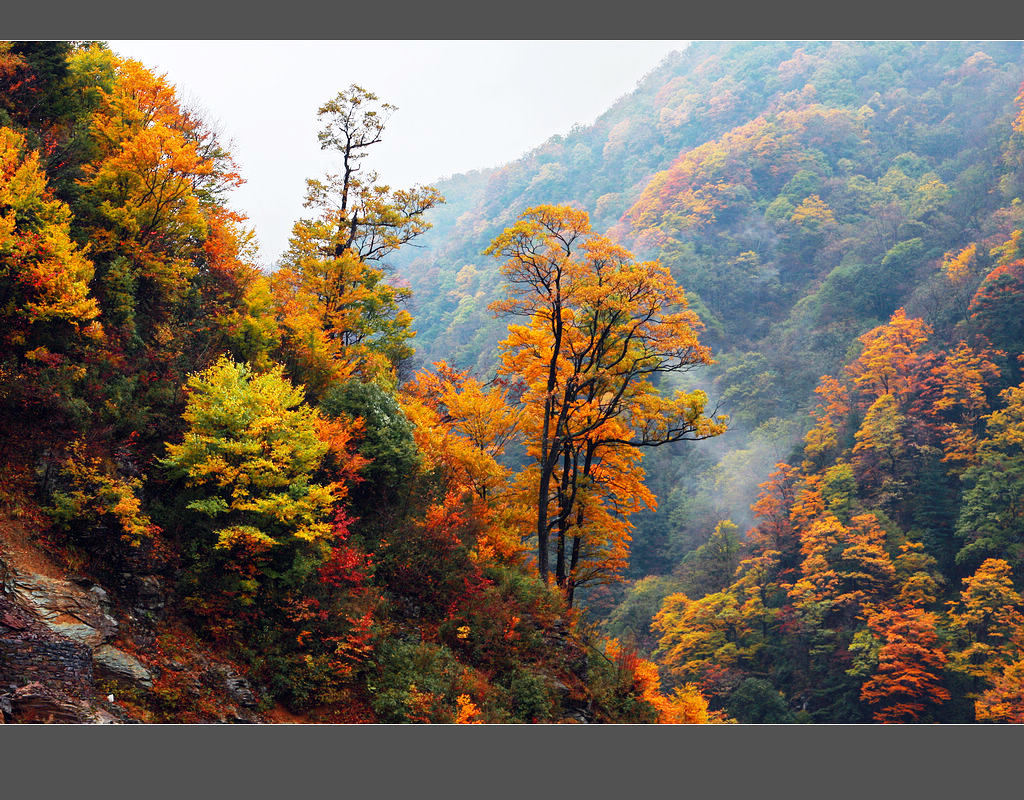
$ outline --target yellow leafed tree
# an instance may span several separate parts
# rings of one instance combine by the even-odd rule
[[[522,388],[521,403],[525,413],[525,441],[534,464],[522,480],[531,490],[538,569],[543,580],[548,581],[552,554],[556,581],[571,602],[574,588],[586,577],[581,554],[587,542],[603,535],[611,546],[604,548],[612,559],[622,558],[623,525],[611,523],[654,501],[643,488],[639,459],[626,454],[631,450],[687,439],[701,439],[723,433],[725,419],[705,416],[706,395],[699,391],[661,395],[654,378],[712,362],[709,350],[698,342],[696,314],[688,308],[683,292],[660,262],[638,262],[629,251],[592,232],[586,212],[566,206],[540,206],[530,209],[493,241],[487,252],[503,261],[506,296],[490,306],[494,311],[524,320],[509,326],[508,337],[500,343],[502,358],[499,374]]]
[[[315,389],[358,373],[365,379],[388,380],[411,355],[412,317],[402,306],[411,294],[410,290],[387,283],[383,259],[430,228],[423,215],[444,200],[433,187],[416,186],[407,190],[394,190],[379,182],[376,172],[363,173],[361,163],[372,147],[382,141],[385,126],[395,107],[354,84],[319,108],[321,149],[334,151],[341,157],[340,171],[307,181],[306,207],[317,210],[317,217],[296,221],[282,267],[274,276],[275,295],[290,357],[297,361],[303,378]]]
[[[0,127],[0,277],[3,287],[0,297],[0,316],[4,321],[4,330],[0,335],[14,345],[31,346],[32,328],[61,322],[71,329],[99,334],[97,303],[89,294],[89,283],[93,275],[93,265],[70,237],[71,212],[66,204],[50,196],[37,151],[26,152],[24,136],[10,129]]]
[[[316,474],[339,434],[303,401],[302,392],[287,381],[280,366],[254,375],[247,366],[223,357],[210,368],[189,378],[186,388],[189,396],[183,419],[187,426],[182,443],[168,445],[163,465],[197,495],[186,507],[209,521],[210,537],[199,544],[209,562],[225,560],[249,576],[242,596],[254,594],[264,568],[274,566],[264,577],[310,572],[329,551],[332,533],[330,514],[344,496],[342,485],[316,482]]]

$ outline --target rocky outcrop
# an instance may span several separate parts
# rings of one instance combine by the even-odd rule
[[[120,721],[97,703],[95,678],[102,673],[103,664],[95,662],[95,651],[109,646],[107,642],[117,634],[119,624],[110,613],[110,605],[105,590],[89,581],[62,580],[14,568],[8,560],[0,559],[0,712],[7,722],[107,723]]]
[[[242,708],[249,709],[255,708],[257,704],[257,698],[248,680],[237,673],[232,667],[221,664],[215,664],[208,669],[208,673],[211,677],[215,685],[219,684],[233,702]]]
[[[59,634],[10,598],[0,592],[0,687],[17,686],[33,683],[39,683],[70,697],[88,698],[93,692],[93,673],[92,650],[87,645]]]
[[[16,549],[0,535],[0,723],[54,722],[59,723],[105,723],[138,722],[152,708],[158,708],[170,685],[180,687],[184,706],[200,713],[204,722],[257,723],[264,721],[259,714],[257,692],[234,666],[210,658],[201,651],[183,653],[181,662],[157,659],[154,645],[169,602],[162,577],[146,573],[114,572],[105,588],[85,575],[64,575],[56,565],[21,541]],[[159,682],[176,672],[182,675],[164,684]]]
[[[30,616],[36,618],[57,636],[44,643],[39,640],[31,650],[14,657],[24,679],[33,680],[39,672],[54,679],[61,666],[67,667],[69,675],[80,675],[76,659],[86,659],[92,667],[87,680],[91,686],[93,675],[148,690],[153,688],[153,677],[150,671],[134,657],[108,643],[118,634],[118,621],[111,615],[112,607],[107,591],[85,578],[62,580],[33,573],[19,571],[0,562],[2,588],[10,604],[20,608]],[[150,589],[148,596],[160,595],[159,605],[162,609],[162,593],[153,588],[155,582],[143,579],[139,582]],[[24,622],[28,617],[23,614],[17,618]]]
[[[88,645],[59,633],[4,594],[0,592],[0,721],[24,723],[45,722],[78,723],[109,723],[118,721],[115,716],[97,707],[94,701],[94,677],[92,651]]]
[[[3,591],[17,604],[36,615],[42,622],[58,634],[92,648],[98,647],[113,638],[117,634],[118,622],[103,608],[107,593],[98,585],[87,591],[70,581],[61,580],[0,566],[0,576]]]
[[[37,723],[110,724],[120,722],[113,714],[101,708],[97,708],[88,702],[74,699],[38,682],[32,682],[6,693],[0,694],[0,714],[4,722]]]
[[[103,677],[148,690],[153,688],[153,677],[150,671],[137,659],[125,652],[108,644],[99,646],[92,654],[92,658],[96,677]]]

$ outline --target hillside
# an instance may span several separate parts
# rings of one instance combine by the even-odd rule
[[[633,639],[679,678],[695,680],[741,720],[753,721],[775,703],[819,721],[915,719],[973,720],[973,707],[962,702],[993,683],[994,666],[964,667],[982,645],[959,614],[981,572],[1013,567],[1013,593],[1021,587],[1015,555],[1021,533],[1012,513],[1015,491],[1002,431],[1012,424],[1022,345],[1016,321],[1021,178],[1019,112],[1024,63],[1020,42],[701,42],[668,59],[592,125],[552,139],[517,161],[475,178],[477,186],[422,243],[426,248],[396,266],[413,290],[422,361],[443,357],[486,378],[492,375],[505,323],[487,311],[501,287],[494,261],[481,253],[492,238],[528,204],[565,201],[590,211],[595,222],[640,257],[660,259],[686,291],[717,364],[683,384],[707,389],[717,410],[730,414],[730,430],[710,447],[661,448],[643,461],[660,510],[639,516],[631,547],[628,588],[587,594],[585,602],[611,633]],[[886,697],[881,649],[912,635],[934,647],[932,692],[954,698],[937,710]],[[858,602],[839,617],[814,603],[836,604],[838,555],[870,542],[897,570],[855,589]],[[934,589],[898,605],[908,549],[918,551]],[[866,359],[874,341],[894,348],[891,367]],[[750,610],[753,572],[774,559],[773,568],[757,573],[763,612]],[[877,369],[906,376],[898,391],[887,376],[872,390],[867,376]],[[747,628],[711,622],[742,608]],[[982,484],[1002,498],[979,510]],[[815,541],[828,522],[834,529],[829,550]],[[786,520],[788,544],[774,532],[781,514]],[[818,674],[807,649],[829,660]]]
[[[480,255],[496,234],[531,204],[570,202],[588,210],[597,229],[610,230],[640,253],[670,259],[684,288],[703,303],[709,335],[742,333],[747,342],[765,338],[765,325],[785,318],[801,291],[826,268],[801,262],[783,271],[771,303],[755,324],[737,321],[731,311],[750,306],[750,294],[761,286],[746,279],[752,266],[725,268],[743,252],[757,252],[763,282],[778,268],[777,261],[810,257],[815,241],[795,242],[790,230],[779,251],[775,224],[783,207],[765,210],[777,197],[801,194],[795,203],[816,192],[825,178],[838,186],[844,174],[878,183],[899,156],[915,154],[921,161],[899,162],[915,182],[933,170],[946,182],[971,166],[991,168],[992,154],[1011,114],[1020,75],[1020,46],[1014,43],[700,43],[670,57],[591,125],[551,139],[521,159],[488,172],[456,177],[436,184],[449,201],[433,215],[434,227],[414,249],[396,256],[395,267],[414,289],[420,356],[426,362],[444,353],[458,366],[485,369],[493,352],[473,336],[496,342],[498,324],[485,308],[499,287],[489,279],[497,265]],[[652,230],[663,226],[655,196],[672,192],[675,184],[694,183],[690,208],[671,208],[670,213],[693,219],[675,219],[676,235],[657,242]],[[839,212],[866,214],[877,198],[856,180]],[[962,197],[985,197],[988,186],[968,186]],[[818,257],[823,264],[834,257],[827,250]],[[756,149],[760,165],[744,156]],[[966,178],[984,182],[974,169]]]
[[[419,187],[382,187],[368,168],[386,129],[386,100],[353,84],[321,106],[319,142],[336,160],[335,172],[307,178],[306,209],[275,272],[256,269],[250,229],[224,198],[244,178],[214,130],[158,74],[95,43],[0,42],[0,719],[6,722],[708,723],[1024,722],[1024,691],[1024,45],[1019,42],[699,42],[669,57],[593,123],[550,139],[517,161]]]
[[[359,722],[363,723],[702,722],[721,719],[693,687],[664,694],[654,664],[584,625],[561,589],[540,581],[518,529],[522,519],[493,435],[517,416],[458,373],[398,380],[413,351],[406,290],[387,281],[380,261],[425,232],[422,214],[442,201],[428,186],[391,191],[355,174],[354,165],[382,135],[377,97],[355,85],[337,92],[320,113],[322,139],[335,148],[345,177],[310,177],[310,218],[296,221],[286,263],[272,276],[256,269],[250,231],[223,198],[244,179],[211,126],[181,102],[167,79],[97,43],[0,42],[0,722]]]
[[[886,320],[896,307],[923,310],[942,254],[967,244],[985,218],[1013,197],[1001,156],[1022,74],[1019,42],[815,42],[698,43],[666,60],[592,125],[552,139],[517,161],[490,172],[453,178],[454,191],[432,231],[394,264],[413,292],[418,363],[442,359],[490,378],[505,324],[487,309],[500,291],[496,262],[482,253],[496,234],[532,202],[568,202],[590,211],[596,225],[644,257],[657,258],[669,266],[704,323],[703,340],[712,346],[718,365],[694,377],[733,420],[725,449],[707,464],[707,448],[664,460],[649,471],[667,478],[654,488],[662,501],[662,519],[675,514],[675,542],[653,517],[634,539],[634,575],[664,571],[708,536],[720,517],[748,523],[757,485],[806,430],[816,379],[840,367],[857,336]],[[671,494],[683,482],[691,508],[685,511]],[[723,455],[729,459],[713,478],[709,472]]]

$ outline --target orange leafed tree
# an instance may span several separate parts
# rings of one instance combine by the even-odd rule
[[[820,399],[812,413],[817,423],[805,436],[805,454],[809,460],[808,467],[814,466],[810,461],[819,461],[838,450],[840,431],[850,412],[849,391],[833,377],[826,375],[821,377],[819,384],[815,391]]]
[[[726,590],[707,595],[699,599],[691,599],[681,592],[667,596],[653,620],[652,629],[659,634],[659,645],[655,654],[673,676],[687,682],[698,682],[705,687],[720,689],[723,683],[734,689],[737,675],[753,664],[761,643],[760,630],[762,621],[757,613],[756,604],[747,604],[741,587],[731,587]]]
[[[766,482],[759,484],[760,493],[751,508],[757,520],[756,525],[748,531],[747,537],[752,555],[750,567],[757,563],[764,565],[768,563],[773,565],[772,576],[781,581],[792,583],[797,574],[800,560],[800,546],[799,533],[791,518],[791,511],[795,498],[795,487],[799,472],[793,467],[780,461]]]
[[[992,682],[1006,665],[1024,652],[1024,601],[1013,585],[1011,564],[1002,559],[989,558],[984,561],[973,574],[963,579],[963,588],[959,602],[951,602],[950,618],[953,630],[960,641],[952,654],[953,665],[982,682]]]
[[[902,407],[914,388],[918,373],[920,351],[932,333],[931,327],[919,319],[907,318],[904,309],[900,308],[894,312],[889,322],[866,333],[858,338],[864,347],[859,357],[847,368],[856,389],[862,396],[867,406],[882,395],[891,394]]]
[[[498,389],[489,390],[465,372],[453,369],[445,362],[436,362],[436,372],[421,372],[404,388],[403,403],[407,409],[418,403],[436,414],[435,424],[456,435],[476,456],[462,456],[462,464],[448,463],[449,473],[458,477],[464,487],[483,500],[495,494],[510,475],[510,471],[497,463],[496,458],[503,454],[507,445],[518,438],[522,423],[522,411],[509,404],[506,392]],[[420,448],[429,456],[438,452],[425,440]]]
[[[30,428],[41,423],[51,429],[68,406],[63,402],[64,393],[50,390],[55,381],[66,388],[83,385],[86,373],[81,360],[89,345],[104,340],[98,306],[89,289],[95,268],[87,255],[88,247],[78,247],[71,234],[71,211],[67,205],[51,195],[38,151],[29,151],[22,135],[8,128],[0,126],[0,402],[5,420],[0,427],[11,433],[24,411],[31,408],[44,415],[40,420],[22,419]]]
[[[555,564],[556,582],[565,589],[567,600],[572,603],[576,587],[586,584],[615,582],[628,563],[629,544],[633,527],[627,517],[644,508],[656,508],[656,498],[643,483],[644,472],[640,464],[641,456],[635,448],[615,447],[601,448],[602,436],[624,436],[628,433],[619,422],[611,421],[577,448],[566,447],[552,475],[553,489],[549,515],[555,534]],[[534,464],[520,474],[518,484],[525,489],[526,503],[537,494],[539,471]],[[558,513],[565,508],[573,509],[569,514]],[[528,454],[535,455],[536,449],[529,447]]]
[[[89,294],[89,282],[93,275],[93,265],[72,239],[70,233],[71,212],[65,203],[53,198],[47,188],[46,176],[40,165],[38,152],[27,150],[23,136],[8,128],[0,127],[0,277],[3,287],[0,291],[0,317],[5,325],[0,337],[22,348],[40,344],[32,338],[33,329],[61,323],[75,330],[83,329],[100,314],[95,301]],[[94,324],[88,331],[99,334],[98,326]]]
[[[1006,354],[989,348],[975,349],[962,340],[955,349],[943,354],[924,380],[930,404],[925,411],[926,415],[937,422],[943,434],[944,460],[969,464],[976,461],[979,439],[978,435],[983,416],[990,410],[989,395],[1000,380],[1000,372],[994,361]]]
[[[79,69],[109,70],[113,77],[109,91],[100,87],[98,108],[92,118],[92,137],[100,156],[84,168],[83,189],[106,223],[92,231],[98,251],[129,259],[140,276],[153,282],[172,298],[182,291],[195,268],[191,249],[194,241],[204,239],[208,230],[205,211],[224,192],[243,183],[229,155],[222,149],[215,134],[202,120],[179,104],[173,86],[132,59],[121,59],[97,46],[74,55]]]
[[[798,606],[814,603],[828,603],[834,614],[848,622],[867,613],[875,604],[895,589],[895,567],[884,548],[885,534],[872,514],[859,515],[852,518],[848,526],[831,514],[825,513],[810,523],[801,535],[804,560],[801,566],[803,577],[797,581],[790,593]]]
[[[852,451],[855,464],[862,479],[868,476],[877,481],[882,481],[878,474],[886,476],[894,476],[898,474],[898,467],[903,459],[906,449],[903,430],[906,424],[906,417],[899,413],[897,402],[892,394],[886,393],[877,398],[866,411],[862,424],[855,434],[855,445]]]
[[[615,665],[621,683],[633,690],[638,697],[652,707],[657,715],[656,721],[661,724],[703,724],[726,721],[721,712],[708,712],[708,702],[694,684],[688,684],[678,687],[669,695],[662,694],[657,664],[637,656],[636,651],[622,646],[615,638],[605,641],[604,655]]]
[[[867,623],[872,632],[882,640],[876,673],[862,686],[861,699],[879,708],[874,714],[875,721],[883,723],[917,722],[928,708],[950,700],[950,693],[941,683],[941,673],[947,659],[936,633],[936,615],[918,608],[901,609],[886,608],[870,616]]]
[[[1024,724],[1024,657],[1010,665],[994,678],[992,687],[981,694],[975,704],[976,719],[980,722],[995,722],[1017,724]]]
[[[519,538],[514,532],[518,511],[509,483],[512,471],[498,462],[508,443],[517,439],[523,412],[508,404],[504,391],[488,391],[477,381],[439,361],[433,373],[421,372],[404,389],[401,399],[403,409],[414,426],[413,436],[430,469],[437,468],[445,483],[446,494],[472,507],[474,516],[481,524],[476,550],[477,557],[510,559],[522,553]]]
[[[668,270],[657,262],[638,262],[627,250],[592,232],[586,212],[566,206],[540,206],[531,208],[494,240],[486,252],[501,260],[507,296],[491,305],[493,311],[525,320],[509,326],[509,336],[499,345],[503,354],[499,374],[522,383],[528,451],[535,462],[534,501],[538,569],[545,582],[549,579],[551,554],[554,549],[556,582],[571,596],[573,551],[582,546],[584,527],[602,512],[621,517],[630,507],[611,508],[607,492],[599,500],[601,464],[621,449],[656,446],[685,439],[703,439],[725,431],[724,419],[705,416],[706,395],[700,391],[662,396],[653,384],[656,377],[711,362],[710,352],[697,341],[698,320]]]

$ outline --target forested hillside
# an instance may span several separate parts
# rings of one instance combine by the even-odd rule
[[[98,43],[0,43],[0,715],[5,721],[664,722],[1024,722],[1024,204],[1024,47],[1018,42],[699,42],[670,57],[601,116],[505,165],[406,189],[379,185],[372,161],[394,107],[355,84],[313,109],[332,171],[307,178],[306,209],[272,274],[254,267],[254,232],[226,200],[243,177],[209,124],[160,76]]]
[[[390,106],[358,85],[343,89],[319,108],[320,143],[336,157],[336,172],[307,178],[307,218],[297,220],[281,267],[268,276],[253,266],[253,233],[224,198],[243,178],[205,119],[182,103],[166,79],[96,43],[13,42],[0,45],[0,717],[4,721],[287,722],[704,722],[720,719],[693,685],[662,692],[654,664],[582,623],[565,587],[541,579],[527,543],[538,509],[500,460],[506,442],[522,447],[528,412],[455,370],[409,374],[413,331],[407,289],[391,284],[382,262],[430,227],[423,214],[444,200],[431,186],[393,189],[376,184],[371,148],[383,138]],[[686,408],[684,430],[706,424],[697,395]],[[592,526],[581,499],[561,519]],[[641,381],[624,395],[659,405]],[[580,561],[602,571],[601,546]],[[684,346],[693,333],[682,317],[675,323]],[[587,507],[600,511],[606,502],[586,492]],[[621,526],[613,506],[601,517]]]
[[[586,594],[584,602],[609,633],[633,641],[676,679],[699,682],[713,702],[743,721],[962,721],[1019,719],[1020,626],[1020,528],[1012,441],[1023,342],[1018,318],[1023,54],[1019,42],[699,42],[662,64],[593,124],[553,138],[516,162],[458,180],[463,190],[416,252],[406,253],[398,268],[413,290],[420,357],[425,363],[441,354],[485,380],[492,375],[505,322],[487,310],[502,286],[483,251],[492,235],[536,198],[579,205],[618,243],[667,265],[699,317],[716,363],[675,385],[705,389],[715,410],[729,414],[729,430],[707,446],[648,450],[643,463],[659,508],[635,516],[627,583]]]

